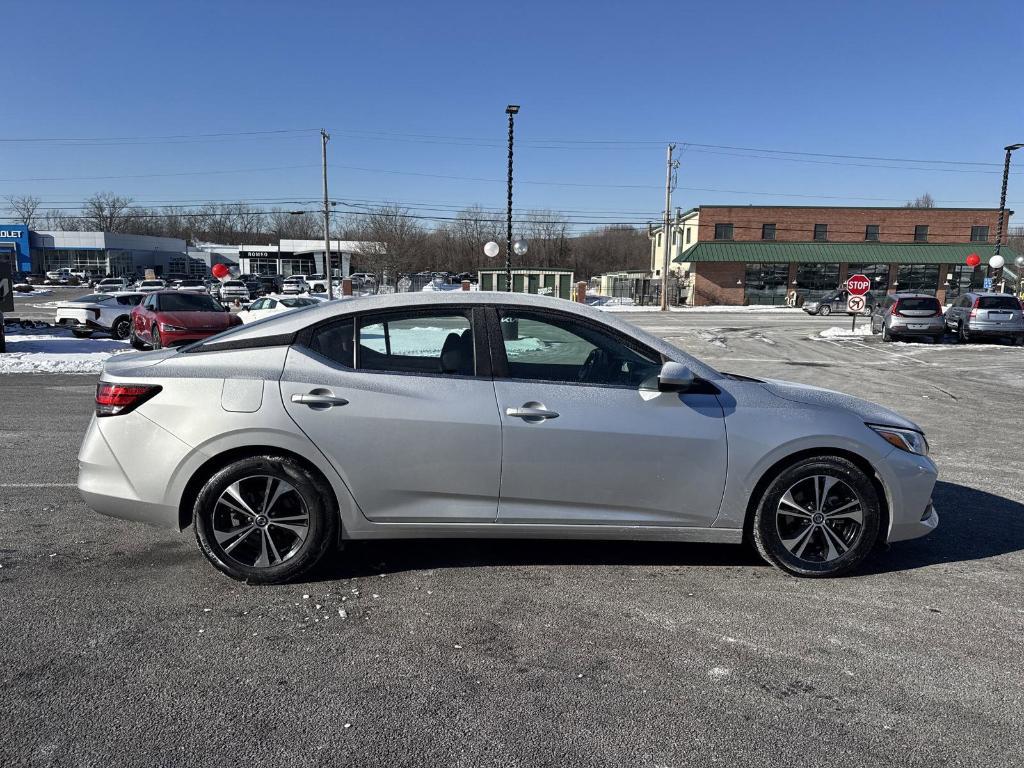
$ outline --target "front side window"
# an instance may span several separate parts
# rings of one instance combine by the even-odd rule
[[[255,311],[264,309],[268,308],[270,300],[266,299],[260,299],[250,305],[249,311]]]
[[[510,378],[564,383],[637,387],[660,371],[661,362],[658,356],[626,344],[612,334],[571,318],[525,312],[501,311],[502,337]]]
[[[714,231],[714,240],[733,240],[733,224],[729,223],[716,223]]]
[[[827,224],[814,224],[813,239],[816,241],[825,241],[828,239],[827,232]]]
[[[404,313],[392,315],[369,315],[360,319],[357,366],[360,370],[473,376],[475,372],[475,351],[471,320],[465,314]]]

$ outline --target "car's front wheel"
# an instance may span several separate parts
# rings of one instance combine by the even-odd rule
[[[151,329],[151,349],[157,350],[162,348],[162,341],[158,325],[154,324]]]
[[[881,509],[877,491],[869,477],[853,462],[839,456],[810,457],[784,469],[769,483],[757,507],[753,523],[753,540],[760,554],[773,566],[793,575],[813,577],[837,576],[858,566],[875,545],[879,532]]]
[[[325,483],[292,458],[267,455],[242,459],[229,465],[212,476],[199,493],[194,509],[195,534],[201,551],[216,568],[237,580],[268,584],[292,581],[313,568],[337,538],[337,515],[329,501],[331,494]]]
[[[829,316],[831,313],[831,309],[829,305],[825,304],[819,308],[818,313],[822,316]]]

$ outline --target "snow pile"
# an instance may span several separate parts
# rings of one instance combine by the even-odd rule
[[[795,309],[777,306],[763,305],[739,306],[735,305],[715,305],[711,306],[692,306],[670,307],[670,311],[675,312],[697,314],[735,313],[752,314],[794,314]],[[591,305],[602,310],[612,312],[655,312],[660,311],[660,306],[656,303],[642,306],[618,304],[603,304]]]
[[[105,361],[114,354],[132,351],[128,343],[105,338],[76,339],[66,331],[55,329],[47,333],[7,333],[7,353],[0,353],[0,374],[15,373],[100,373]]]
[[[870,323],[862,323],[852,330],[845,327],[831,327],[822,331],[818,334],[818,338],[827,339],[855,339],[873,335]]]

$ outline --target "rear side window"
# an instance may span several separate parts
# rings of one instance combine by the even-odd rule
[[[1004,296],[987,296],[979,297],[978,304],[978,308],[984,309],[1017,310],[1021,308],[1016,299],[1011,296],[1008,295]]]
[[[117,297],[117,302],[122,305],[129,306],[135,306],[139,304],[142,298],[142,294],[134,294],[136,295],[122,296]]]
[[[928,297],[921,297],[919,298],[901,298],[898,303],[900,311],[915,311],[926,310],[936,312],[941,310],[940,304],[936,298]]]
[[[382,316],[367,316],[360,319],[357,365],[359,369],[391,372],[462,375],[470,376],[475,374],[475,358],[473,333],[470,318],[461,314],[426,314],[417,313]]]
[[[354,351],[355,345],[354,322],[350,317],[338,322],[318,328],[313,334],[309,344],[311,350],[347,368],[354,368]]]

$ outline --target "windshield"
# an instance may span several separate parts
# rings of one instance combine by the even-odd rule
[[[1005,296],[985,296],[979,297],[977,307],[981,309],[990,309],[1013,310],[1020,309],[1020,306],[1014,297],[1007,295]]]
[[[101,284],[120,284],[126,281],[122,278],[106,278],[101,281],[100,285]]]
[[[221,307],[212,298],[205,294],[180,294],[168,293],[159,295],[159,311],[168,312],[195,311],[222,311]]]

